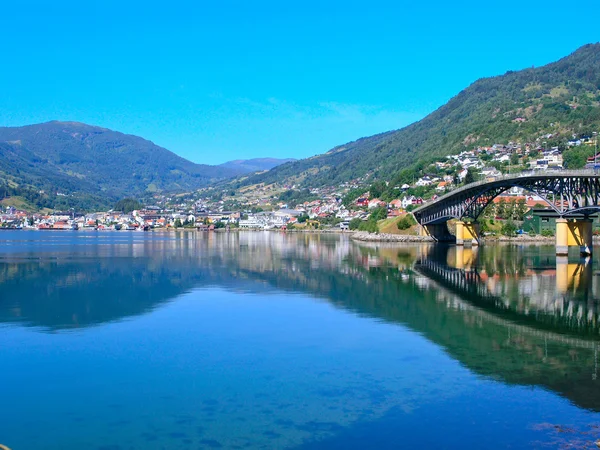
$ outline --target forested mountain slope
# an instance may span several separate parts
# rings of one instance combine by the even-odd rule
[[[404,128],[361,139],[335,148],[324,154],[279,166],[266,173],[248,177],[243,184],[282,182],[299,184],[304,187],[335,184],[371,174],[372,178],[387,179],[397,177],[402,170],[412,171],[439,157],[475,147],[510,142],[533,142],[542,135],[553,134],[547,145],[562,145],[575,134],[589,134],[600,129],[600,44],[588,44],[561,60],[538,68],[531,68],[477,81],[425,118]]]
[[[77,197],[97,205],[110,204],[114,199],[127,196],[140,196],[159,191],[169,192],[196,189],[212,182],[233,176],[240,173],[225,167],[196,164],[142,138],[80,123],[54,121],[45,123],[20,127],[0,128],[0,189],[12,189],[14,194],[30,197],[36,192],[43,191],[42,197],[59,193]],[[46,206],[41,198],[31,199],[34,203],[43,202],[37,206]]]

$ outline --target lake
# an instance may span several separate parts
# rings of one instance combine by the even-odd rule
[[[0,442],[13,449],[200,449],[531,448],[593,448],[600,437],[598,362],[600,285],[597,260],[581,260],[577,255],[556,259],[553,246],[488,245],[475,249],[427,245],[356,244],[345,236],[270,232],[208,233],[65,232],[2,231],[0,237]]]

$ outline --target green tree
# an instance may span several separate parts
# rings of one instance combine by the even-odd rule
[[[359,218],[353,218],[349,223],[349,229],[352,230],[358,230],[360,226],[363,221]]]
[[[309,218],[308,214],[304,213],[297,217],[297,219],[298,223],[305,223]]]
[[[182,223],[180,219],[178,218],[176,219],[175,219],[174,223],[174,227],[177,228],[182,227]]]
[[[369,190],[370,195],[371,199],[377,198],[381,197],[384,191],[386,190],[387,186],[384,181],[376,181],[376,182],[372,184]]]
[[[143,205],[137,200],[133,198],[125,198],[118,201],[114,206],[114,211],[121,211],[127,214],[135,210],[139,210],[143,208]]]
[[[500,198],[495,208],[495,213],[496,217],[498,217],[504,220],[507,216],[506,200],[504,198]]]
[[[372,220],[376,222],[387,218],[387,208],[385,207],[378,207],[373,209],[372,210],[369,219],[370,220]]]
[[[469,184],[478,181],[479,177],[479,176],[476,171],[475,168],[471,167],[467,170],[467,173],[464,180],[464,184]]]
[[[515,207],[514,215],[516,220],[521,221],[523,221],[526,214],[528,210],[525,199],[521,198],[517,200]]]
[[[406,214],[405,216],[400,219],[397,223],[397,228],[400,230],[405,230],[410,228],[411,227],[417,223],[412,215],[413,214]]]
[[[514,236],[516,232],[517,228],[515,224],[512,220],[506,220],[502,226],[501,230],[503,235],[508,236]]]
[[[506,203],[506,210],[505,217],[508,219],[514,220],[516,219],[515,214],[516,206],[516,202],[514,198],[510,198]]]
[[[376,221],[370,220],[366,220],[368,221],[361,221],[361,223],[359,226],[359,231],[366,231],[371,233],[375,233],[378,232],[378,226]]]
[[[563,163],[566,168],[571,169],[577,169],[582,168],[586,165],[588,156],[593,156],[594,152],[594,149],[585,148],[585,146],[581,146],[579,147],[574,147],[563,152]]]

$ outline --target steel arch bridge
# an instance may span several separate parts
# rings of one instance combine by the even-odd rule
[[[422,206],[414,210],[413,214],[418,222],[422,225],[439,224],[444,223],[451,219],[469,219],[476,220],[486,207],[500,194],[514,187],[521,188],[540,197],[561,217],[568,217],[574,215],[587,215],[600,211],[600,174],[593,171],[559,171],[537,174],[522,174],[503,177],[490,182],[476,182],[454,190],[440,197],[435,201]]]

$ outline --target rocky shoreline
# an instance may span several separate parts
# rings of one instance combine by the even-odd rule
[[[418,243],[420,242],[425,243],[430,242],[434,242],[433,238],[429,236],[409,235],[404,235],[390,234],[380,233],[380,234],[364,232],[356,232],[352,234],[351,239],[364,242],[414,242]]]
[[[380,234],[364,232],[356,232],[351,235],[351,239],[363,242],[388,242],[411,243],[415,243],[436,242],[429,236],[407,235],[386,234],[382,233]],[[534,236],[526,235],[520,235],[515,237],[499,236],[480,237],[480,243],[530,243],[551,244],[555,244],[555,237],[547,237],[539,235]],[[600,242],[600,236],[593,236],[594,242]]]
[[[551,244],[555,242],[555,237],[549,237],[538,235],[534,236],[526,235],[519,235],[514,237],[502,236],[494,236],[482,237],[480,241],[491,243],[497,242],[526,243],[544,243]]]

